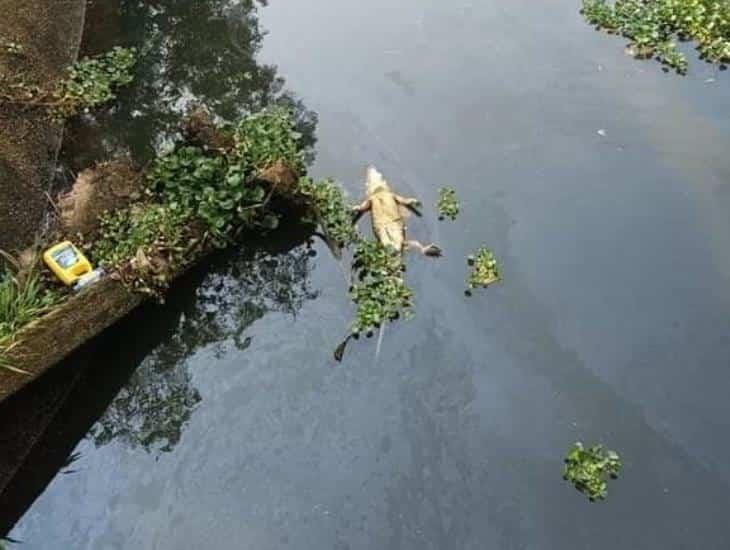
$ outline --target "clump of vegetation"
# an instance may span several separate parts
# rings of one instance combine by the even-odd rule
[[[307,177],[302,177],[298,184],[298,192],[310,199],[314,216],[312,222],[320,226],[328,240],[340,247],[347,247],[358,239],[358,232],[353,225],[349,207],[341,187],[331,180],[315,181]]]
[[[4,91],[0,96],[0,102],[42,107],[49,109],[54,118],[61,119],[75,115],[81,110],[99,105],[113,99],[117,88],[130,83],[133,79],[132,70],[136,62],[136,50],[116,47],[110,51],[97,57],[82,59],[68,69],[68,76],[52,87],[27,83],[21,78],[11,82],[4,82]],[[21,45],[14,45],[14,53],[19,55],[23,51]]]
[[[29,267],[22,267],[17,260],[7,254],[2,253],[9,266],[4,268],[0,267],[0,367],[18,372],[24,372],[11,366],[3,357],[13,344],[12,339],[16,331],[30,322],[48,311],[61,300],[61,296],[59,292],[47,288],[35,268],[37,257]]]
[[[162,253],[167,253],[176,258],[184,251],[183,239],[188,218],[178,210],[158,204],[137,204],[127,208],[106,214],[101,220],[99,236],[92,245],[93,256],[100,265],[108,269],[114,269],[130,261],[140,250],[148,257]]]
[[[170,206],[153,203],[139,203],[123,209],[105,214],[101,219],[99,235],[90,247],[90,255],[103,267],[108,271],[112,271],[129,287],[138,292],[156,297],[159,301],[163,301],[163,294],[169,285],[172,273],[193,260],[187,256],[200,241],[190,238],[189,231],[191,220],[187,215],[179,210],[172,210]]]
[[[400,254],[393,248],[382,245],[379,241],[373,240],[359,239],[356,244],[354,251],[352,267],[357,273],[360,280],[368,276],[380,276],[391,275],[400,276],[404,268],[403,261]]]
[[[500,280],[500,274],[496,259],[493,253],[487,247],[480,247],[475,254],[468,256],[467,261],[468,265],[472,267],[467,283],[468,288],[467,293],[477,287],[486,287]]]
[[[357,308],[356,316],[351,328],[352,334],[356,336],[363,332],[369,332],[379,327],[384,322],[396,320],[402,315],[406,318],[410,318],[413,296],[412,290],[405,284],[403,277],[404,265],[398,252],[384,246],[377,241],[361,240],[355,246],[353,268],[357,274],[358,281],[351,289],[351,297]]]
[[[602,445],[595,445],[586,449],[581,442],[577,442],[566,457],[563,479],[574,484],[575,488],[585,494],[591,502],[605,499],[607,495],[607,479],[617,479],[622,464],[619,455],[613,451],[604,451]]]
[[[701,56],[709,62],[722,63],[730,61],[730,3],[726,0],[616,0],[610,3],[606,0],[583,0],[582,12],[589,23],[607,31],[627,37],[631,41],[630,50],[636,57],[645,58],[655,57],[659,61],[681,74],[686,73],[688,64],[685,56],[678,50],[675,40],[695,40]]]
[[[60,297],[58,293],[46,288],[39,275],[34,268],[30,268],[26,271],[21,270],[17,264],[5,269],[0,274],[0,342],[10,336],[18,329],[46,311],[58,301]]]
[[[222,246],[227,242],[234,224],[243,212],[242,205],[244,198],[254,202],[262,201],[266,193],[260,187],[248,188],[244,185],[245,175],[235,166],[229,166],[225,157],[210,155],[197,147],[183,146],[156,160],[147,176],[150,191],[155,195],[174,213],[183,219],[198,218],[205,223],[215,243]]]
[[[147,202],[138,203],[116,212],[107,213],[102,217],[99,237],[88,247],[91,257],[137,290],[161,298],[172,273],[195,260],[196,255],[209,243],[218,247],[226,246],[243,228],[272,229],[278,226],[279,216],[268,205],[275,186],[258,178],[263,170],[278,164],[303,170],[302,148],[289,113],[281,108],[274,108],[245,118],[233,128],[216,129],[234,136],[233,145],[219,148],[205,148],[182,144],[153,162],[146,176]]]
[[[243,118],[235,129],[234,135],[236,156],[240,167],[243,172],[264,169],[278,162],[284,162],[294,173],[301,173],[304,169],[304,148],[302,144],[302,134],[297,131],[294,120],[290,111],[283,107],[274,107]]]
[[[133,79],[132,71],[136,63],[136,50],[119,47],[115,47],[107,53],[91,58],[84,58],[76,63],[69,69],[67,78],[61,81],[54,94],[57,103],[55,107],[58,115],[64,117],[72,116],[82,109],[96,106],[107,102],[115,98],[115,90],[119,87],[130,84]]]
[[[455,220],[460,210],[460,205],[454,189],[447,187],[439,188],[439,199],[437,205],[439,216],[439,220],[443,220],[448,217],[452,220]]]
[[[303,168],[302,149],[290,115],[285,109],[275,108],[243,119],[235,130],[235,146],[232,151],[205,151],[199,147],[183,146],[156,160],[148,175],[148,189],[155,198],[184,217],[203,221],[215,245],[222,247],[229,243],[237,227],[272,229],[278,226],[279,218],[266,208],[271,195],[255,178],[260,171],[278,162],[283,162],[296,173]]]

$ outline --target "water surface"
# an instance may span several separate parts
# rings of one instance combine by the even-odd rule
[[[543,7],[529,1],[286,1],[259,10],[266,36],[252,39],[253,10],[227,12],[210,44],[201,33],[216,14],[185,13],[184,7],[207,2],[161,2],[154,13],[133,21],[131,4],[122,3],[121,35],[130,37],[144,25],[162,29],[161,44],[186,28],[171,107],[190,96],[222,97],[215,78],[184,79],[209,67],[212,57],[195,58],[223,35],[221,29],[249,29],[242,43],[263,45],[239,52],[241,67],[287,81],[249,87],[229,105],[221,100],[219,112],[276,100],[287,89],[311,128],[317,112],[315,174],[337,176],[356,199],[366,163],[376,163],[400,191],[433,205],[439,185],[454,185],[463,201],[457,223],[437,222],[433,214],[411,223],[411,235],[443,246],[444,260],[409,259],[408,278],[417,295],[416,319],[388,327],[379,359],[375,361],[373,340],[355,343],[341,366],[330,359],[351,314],[340,269],[322,247],[314,258],[296,240],[274,251],[235,252],[193,283],[187,302],[142,360],[125,365],[134,371],[85,438],[78,442],[74,472],[56,477],[10,532],[29,549],[327,548],[338,549],[727,549],[730,541],[726,518],[729,485],[730,279],[730,82],[726,74],[693,59],[688,78],[663,74],[657,64],[628,59],[621,39],[594,32],[578,15],[578,1],[560,0]],[[593,505],[561,480],[562,456],[574,441],[605,442],[624,457],[624,475],[611,486],[608,501]],[[135,125],[120,143],[143,157],[169,128],[154,108],[131,117],[134,104],[125,99],[100,127],[108,142],[116,119],[157,123],[150,132]],[[469,299],[463,295],[466,255],[481,244],[491,246],[503,265],[504,282]],[[150,328],[143,325],[106,337],[97,370]]]

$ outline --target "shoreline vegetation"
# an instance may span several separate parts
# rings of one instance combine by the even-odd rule
[[[701,59],[718,65],[723,69],[730,60],[730,0],[583,0],[582,13],[589,24],[610,34],[618,34],[630,40],[626,53],[640,59],[655,59],[665,66],[665,71],[674,70],[680,74],[686,74],[689,66],[686,56],[679,48],[678,42],[694,42]]]
[[[29,82],[20,71],[2,75],[0,93],[0,105],[11,105],[20,106],[26,109],[39,109],[48,113],[53,120],[60,122],[83,111],[115,99],[115,90],[132,82],[133,78],[132,70],[136,62],[136,49],[115,47],[109,51],[99,56],[81,59],[69,67],[66,71],[65,77],[52,84]],[[19,43],[4,44],[7,55],[22,56],[25,48]]]
[[[209,253],[232,244],[245,232],[264,234],[275,229],[285,217],[300,220],[306,235],[313,234],[318,224],[324,238],[333,250],[350,244],[342,241],[354,237],[341,188],[330,181],[313,181],[305,177],[305,149],[290,114],[285,108],[275,107],[242,118],[238,123],[216,126],[208,113],[199,108],[185,119],[182,138],[170,152],[157,158],[139,179],[141,186],[137,193],[131,193],[129,202],[101,216],[96,227],[88,228],[83,235],[75,234],[69,226],[48,237],[43,247],[66,237],[77,241],[91,260],[106,269],[107,277],[78,294],[63,293],[54,297],[53,309],[29,307],[21,325],[8,325],[0,337],[0,400],[49,367],[76,347],[120,318],[149,296],[161,300],[170,282]],[[17,259],[15,274],[6,275],[14,288],[11,298],[27,294],[25,283],[17,275],[24,269],[37,269],[39,255],[33,254],[27,268]],[[53,288],[52,281],[34,278],[40,290],[46,284]]]

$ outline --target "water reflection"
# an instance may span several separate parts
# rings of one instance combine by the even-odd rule
[[[137,48],[139,57],[133,84],[121,91],[115,104],[74,121],[72,132],[73,139],[66,145],[65,158],[73,170],[84,168],[94,161],[127,150],[139,161],[147,160],[175,135],[181,113],[192,103],[204,105],[220,119],[231,120],[274,103],[286,105],[293,110],[306,145],[313,146],[317,114],[307,110],[300,100],[284,89],[284,80],[277,75],[276,67],[258,63],[256,59],[264,36],[259,24],[257,3],[252,0],[171,0],[142,1],[111,0],[90,5],[83,51],[89,56],[119,45]]]
[[[302,102],[284,89],[284,81],[273,66],[260,64],[255,60],[264,36],[258,21],[257,3],[252,0],[173,0],[139,1],[114,0],[90,5],[83,53],[93,55],[119,44],[138,49],[139,57],[134,84],[120,92],[119,100],[112,105],[76,121],[64,150],[65,163],[74,171],[124,150],[140,161],[148,160],[160,147],[175,137],[181,116],[191,104],[203,105],[219,119],[231,120],[274,103],[290,106],[309,151],[315,143],[316,113],[307,110]],[[252,257],[240,255],[206,277],[191,304],[181,314],[171,336],[149,353],[88,434],[98,446],[116,440],[151,451],[169,452],[179,440],[184,425],[201,399],[185,360],[205,346],[221,357],[228,345],[244,350],[250,342],[244,330],[268,311],[280,311],[292,314],[313,294],[305,287],[309,260],[304,250],[294,250],[279,256],[261,252]]]
[[[148,355],[123,389],[118,393],[101,418],[90,430],[89,436],[98,447],[117,440],[134,447],[141,447],[150,452],[169,452],[178,443],[184,426],[201,397],[193,382],[187,359],[203,348],[209,348],[217,358],[223,357],[230,346],[243,350],[251,344],[251,338],[246,335],[246,329],[268,312],[279,312],[295,316],[305,301],[316,297],[317,293],[309,288],[310,258],[306,249],[301,247],[279,256],[260,251],[252,256],[239,254],[207,275],[197,290],[193,303],[180,314],[177,325],[171,336]]]

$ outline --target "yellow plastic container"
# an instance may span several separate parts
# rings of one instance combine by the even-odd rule
[[[87,258],[69,241],[64,241],[48,249],[43,255],[44,262],[51,270],[65,285],[69,286],[73,285],[86,275],[90,274],[93,270],[91,265]]]

